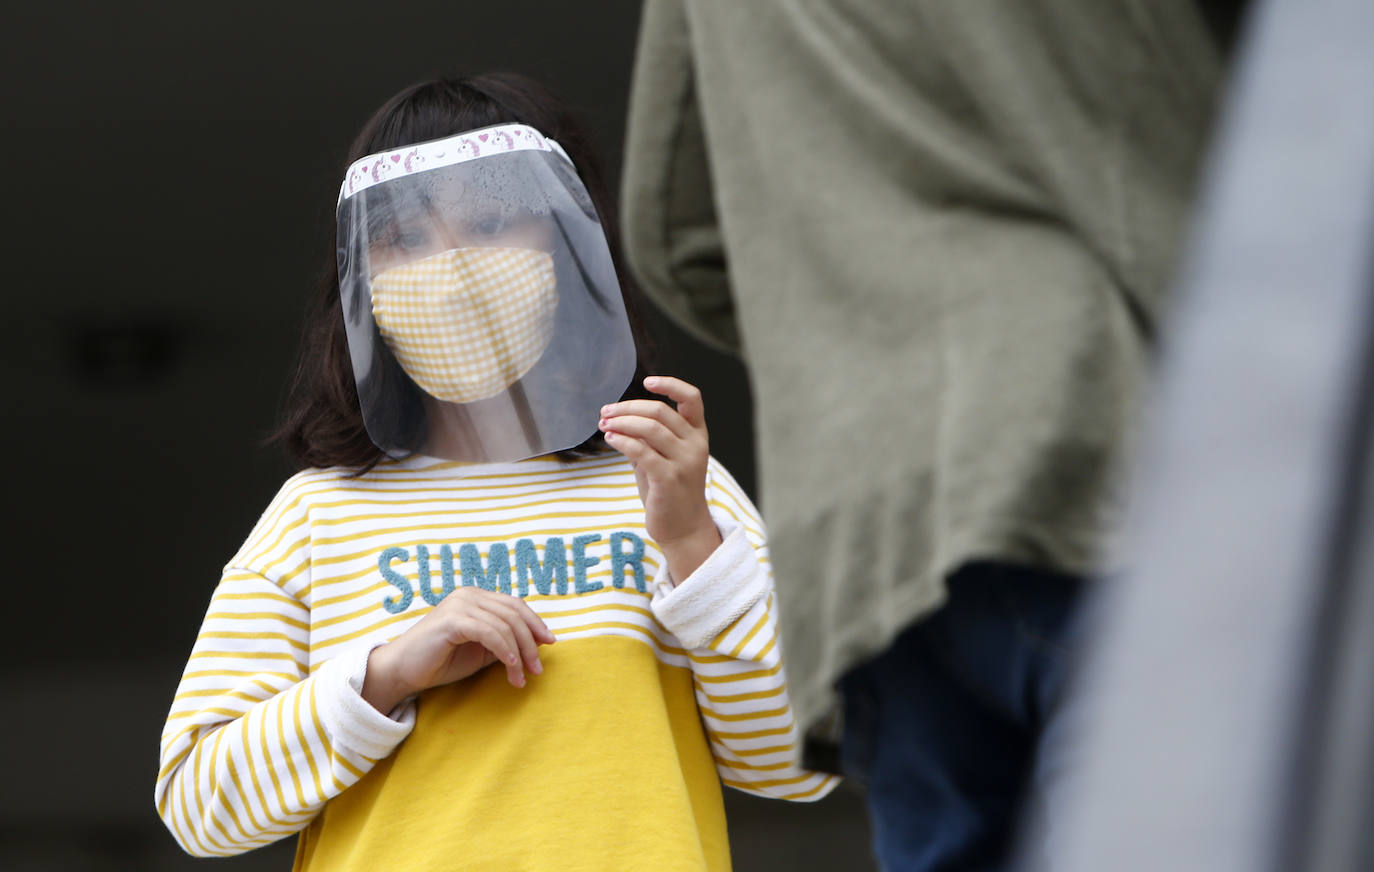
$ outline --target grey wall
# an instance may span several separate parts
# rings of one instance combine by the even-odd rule
[[[303,306],[332,243],[326,236],[347,142],[372,109],[401,86],[434,73],[513,69],[543,78],[583,112],[616,176],[638,8],[637,2],[460,4],[416,0],[403,4],[180,4],[139,0],[117,4],[22,4],[8,10],[0,38],[4,217],[0,229],[7,336],[0,344],[8,509],[4,525],[10,588],[0,681],[6,714],[0,762],[7,777],[0,799],[0,867],[8,869],[205,869],[180,855],[153,812],[151,797],[160,724],[217,575],[290,469],[279,452],[258,444],[271,427],[293,355]],[[731,798],[730,812],[738,869],[867,867],[867,847],[858,796],[843,792],[814,807]],[[656,318],[666,370],[695,381],[706,390],[715,453],[750,487],[753,471],[747,382],[736,364],[703,349]],[[288,843],[214,868],[287,869],[292,847]]]

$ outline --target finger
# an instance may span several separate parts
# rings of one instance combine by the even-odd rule
[[[677,411],[687,422],[695,428],[705,427],[704,402],[698,388],[691,384],[678,378],[667,376],[650,376],[645,379],[644,384],[649,391],[669,397],[677,404]]]
[[[603,431],[618,433],[636,438],[644,442],[656,452],[666,458],[673,458],[681,455],[686,443],[658,420],[631,415],[625,415],[603,422]]]
[[[540,616],[520,597],[495,591],[490,591],[477,587],[462,587],[441,602],[440,608],[451,607],[466,609],[483,605],[490,600],[513,608],[522,618],[540,644],[553,644],[557,638]]]
[[[627,457],[636,470],[643,470],[647,472],[652,468],[656,469],[658,463],[664,462],[664,458],[640,439],[616,432],[610,432],[605,435],[606,443]]]
[[[518,660],[518,652],[483,614],[479,609],[456,615],[448,619],[448,644],[453,647],[469,643],[476,643],[489,655],[490,659],[484,657],[484,662],[499,661],[507,665],[513,656]]]
[[[480,624],[480,630],[483,634],[478,640],[496,655],[505,666],[508,680],[512,686],[523,687],[525,683],[524,674],[518,643],[509,625],[498,617],[482,608],[469,613],[469,618],[476,624]]]
[[[530,628],[536,639],[542,644],[551,644],[555,642],[556,638],[553,632],[546,623],[533,609],[527,602],[519,597],[513,596],[509,599],[522,618]]]
[[[515,599],[504,595],[499,595],[488,600],[484,605],[487,611],[507,625],[515,639],[525,668],[536,675],[544,671],[538,653],[538,645],[530,628],[511,604],[502,603],[500,599]]]
[[[557,639],[544,621],[525,600],[518,596],[490,591],[481,591],[491,599],[500,604],[511,609],[522,618],[537,640],[541,640],[539,644],[551,644]]]
[[[692,425],[687,422],[678,411],[662,401],[654,400],[630,400],[602,407],[601,414],[602,421],[613,421],[620,416],[633,415],[657,420],[681,438],[688,438],[693,432]]]

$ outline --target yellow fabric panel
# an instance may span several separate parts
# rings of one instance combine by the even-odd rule
[[[466,681],[426,692],[419,699],[416,728],[391,756],[329,803],[301,837],[295,868],[301,872],[371,872],[375,870],[490,870],[494,872],[613,872],[619,870],[722,872],[731,868],[720,784],[693,697],[690,671],[659,663],[650,647],[629,637],[603,636],[563,641],[540,650],[546,669],[522,690],[508,686],[503,668],[490,668]]]

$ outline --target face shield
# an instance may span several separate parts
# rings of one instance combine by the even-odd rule
[[[577,446],[595,432],[601,405],[618,400],[633,378],[636,362],[634,344],[605,236],[588,194],[563,150],[531,127],[506,124],[370,156],[350,167],[338,201],[338,265],[343,315],[364,423],[373,443],[394,458],[416,453],[469,462],[513,461]]]

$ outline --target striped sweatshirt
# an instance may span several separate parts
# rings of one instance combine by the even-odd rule
[[[787,694],[764,530],[755,508],[718,461],[709,461],[706,498],[724,542],[691,576],[675,583],[646,528],[632,467],[620,454],[601,454],[569,463],[543,457],[509,464],[463,465],[420,456],[384,463],[356,479],[341,469],[308,470],[288,480],[221,575],[165,723],[155,795],[158,812],[185,851],[206,856],[235,854],[298,832],[297,870],[725,870],[730,863],[720,784],[769,797],[814,801],[830,791],[836,779],[799,769],[797,728]],[[513,689],[499,666],[430,690],[383,716],[360,697],[369,651],[402,633],[459,585],[474,585],[524,598],[558,638],[540,651],[545,671]]]

